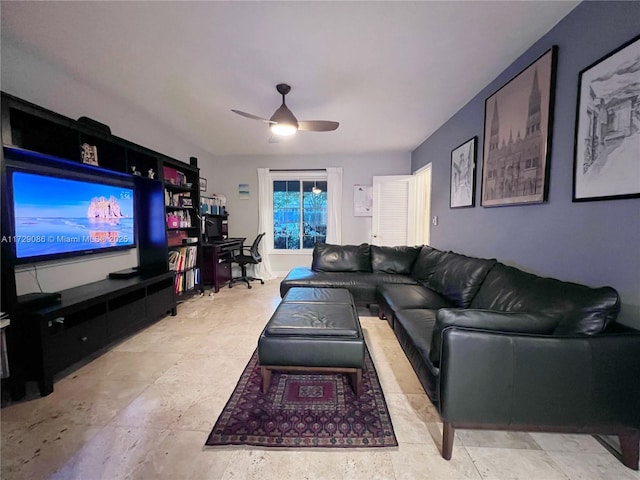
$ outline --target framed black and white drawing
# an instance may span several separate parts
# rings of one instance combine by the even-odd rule
[[[200,177],[199,180],[199,191],[202,192],[206,192],[207,188],[207,179],[205,178]]]
[[[451,153],[450,192],[450,208],[454,208],[475,207],[475,172],[477,145],[477,138],[476,136],[454,149]]]
[[[579,77],[574,156],[573,202],[640,197],[640,35],[581,71]]]
[[[549,166],[554,99],[557,47],[553,46],[536,60],[485,101],[484,137],[481,204],[484,207],[546,202],[548,193]]]

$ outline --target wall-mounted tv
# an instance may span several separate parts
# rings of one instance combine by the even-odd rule
[[[136,247],[134,189],[130,185],[97,177],[66,178],[52,174],[10,169],[9,174],[9,189],[12,206],[13,234],[10,240],[14,247],[16,263],[31,263],[35,261]]]

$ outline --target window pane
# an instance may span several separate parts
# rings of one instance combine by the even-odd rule
[[[316,243],[324,243],[326,239],[327,186],[327,182],[303,181],[303,248],[313,248]]]
[[[273,209],[274,213],[274,249],[300,249],[300,181],[274,181]]]

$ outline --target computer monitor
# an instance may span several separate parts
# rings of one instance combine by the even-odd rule
[[[218,221],[207,218],[205,221],[205,236],[207,241],[210,242],[214,240],[218,240],[222,239],[222,233],[220,227],[220,225]]]

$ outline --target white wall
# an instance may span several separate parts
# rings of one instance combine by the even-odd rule
[[[86,257],[78,257],[61,260],[42,262],[35,264],[29,264],[16,267],[16,289],[18,295],[33,292],[54,292],[103,279],[111,272],[126,269],[138,264],[137,249],[133,249],[122,252],[96,254]]]
[[[246,237],[248,242],[252,242],[258,232],[257,168],[262,167],[276,169],[310,169],[334,166],[343,168],[343,193],[342,244],[370,243],[371,217],[354,217],[353,212],[353,185],[358,184],[371,185],[373,176],[382,175],[403,175],[411,173],[411,160],[409,151],[388,153],[334,155],[280,156],[276,155],[262,156],[216,156],[214,161],[201,164],[201,176],[207,179],[207,194],[221,194],[226,196],[229,215],[229,234],[233,237]],[[269,257],[274,272],[285,272],[298,265],[311,266],[311,254],[274,254]],[[239,200],[238,184],[249,184],[250,198],[246,200]]]

